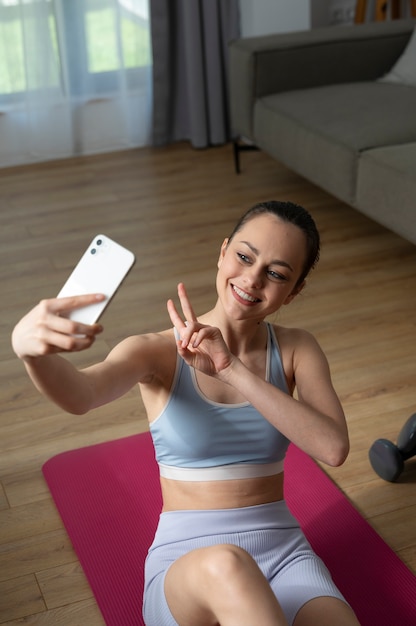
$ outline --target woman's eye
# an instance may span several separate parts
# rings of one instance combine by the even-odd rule
[[[286,280],[286,277],[281,274],[269,269],[268,274],[272,279],[279,280]]]
[[[242,253],[237,253],[238,258],[245,263],[249,263],[250,261],[249,257]]]

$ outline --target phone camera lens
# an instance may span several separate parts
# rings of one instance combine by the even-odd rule
[[[97,249],[93,248],[92,247],[91,252],[92,255],[96,254],[96,250]]]
[[[100,239],[98,239],[96,243],[98,247],[99,246],[102,244],[102,240]]]

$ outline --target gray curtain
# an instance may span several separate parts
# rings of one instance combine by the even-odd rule
[[[159,146],[176,141],[187,140],[196,148],[222,144],[231,139],[228,90],[228,42],[239,36],[239,0],[150,0],[153,61],[153,144]]]

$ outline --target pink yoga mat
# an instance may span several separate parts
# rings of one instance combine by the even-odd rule
[[[43,472],[60,514],[105,620],[107,626],[144,626],[141,614],[144,560],[155,530],[161,505],[157,466],[149,433],[129,437],[60,454],[45,463]],[[327,564],[338,586],[355,610],[362,626],[416,626],[416,578],[354,508],[316,463],[292,445],[286,459],[285,489],[287,502],[314,548]]]

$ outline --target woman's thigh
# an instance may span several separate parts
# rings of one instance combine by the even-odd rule
[[[176,623],[185,626],[209,626],[217,624],[209,600],[210,591],[206,573],[207,567],[206,563],[210,552],[215,548],[201,548],[192,551],[181,557],[170,566],[164,578],[164,597],[170,612]]]
[[[315,554],[305,539],[300,541],[299,547],[286,562],[284,567],[270,581],[273,590],[283,609],[289,624],[295,626],[299,626],[296,620],[302,613],[302,609],[316,601],[312,606],[318,609],[320,602],[324,598],[335,602],[336,606],[340,605],[349,608],[344,598],[333,581],[331,575],[323,561]],[[314,623],[312,619],[310,625],[322,624],[319,620]],[[305,620],[305,625],[310,623]]]
[[[312,600],[305,604],[299,611],[294,621],[293,626],[315,626],[319,623],[319,626],[347,626],[360,626],[360,625],[351,607],[344,602],[336,598],[330,597],[320,597]]]

